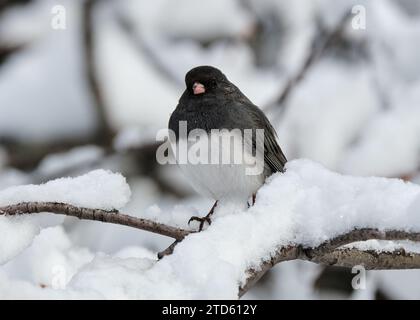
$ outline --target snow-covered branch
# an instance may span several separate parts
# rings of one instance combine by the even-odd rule
[[[300,245],[280,247],[272,258],[262,263],[259,269],[252,269],[248,271],[250,275],[245,284],[240,289],[239,295],[241,296],[247,292],[264,274],[278,263],[286,261],[299,259],[313,262],[318,264],[348,267],[352,267],[356,265],[362,265],[368,270],[393,269],[415,269],[420,268],[420,254],[413,252],[407,252],[402,248],[390,252],[386,251],[365,250],[361,250],[357,248],[339,248],[352,243],[374,239],[379,240],[407,240],[420,242],[420,233],[414,232],[413,233],[395,230],[381,231],[376,229],[366,228],[364,229],[356,229],[327,241],[316,247],[312,248],[306,248]]]
[[[389,230],[384,232],[374,229],[357,229],[336,237],[314,248],[305,248],[301,245],[282,247],[278,249],[276,254],[269,260],[262,263],[259,270],[248,270],[250,275],[245,285],[240,288],[239,295],[241,296],[270,269],[280,262],[299,259],[321,264],[349,267],[356,265],[362,265],[367,269],[405,269],[420,268],[420,254],[408,252],[401,248],[392,252],[379,252],[372,250],[363,251],[356,248],[339,248],[351,243],[373,239],[382,240],[403,240],[420,241],[420,233],[411,233],[403,231]],[[47,212],[76,217],[81,219],[98,221],[123,225],[151,232],[181,240],[191,232],[146,219],[138,218],[112,211],[97,209],[82,208],[67,204],[50,202],[32,202],[13,205],[0,208],[0,215],[14,215]],[[174,246],[171,246],[171,253]]]
[[[356,248],[340,248],[352,243],[374,239],[379,240],[407,240],[420,242],[420,233],[394,230],[382,231],[376,229],[366,228],[364,229],[356,229],[350,232],[340,235],[313,248],[309,248],[299,245],[280,247],[272,258],[262,263],[258,270],[252,269],[248,271],[250,275],[245,284],[240,288],[239,297],[245,293],[269,270],[279,263],[286,261],[299,259],[313,262],[318,264],[351,267],[362,264],[366,269],[407,269],[420,268],[420,254],[412,252],[406,252],[403,248],[388,252],[378,252],[374,250],[360,250]],[[176,244],[192,232],[150,220],[122,214],[115,210],[111,211],[78,207],[69,204],[50,202],[26,202],[0,208],[0,215],[16,215],[46,212],[76,217],[80,219],[98,221],[122,225],[147,231],[177,239],[167,250],[167,253],[162,252],[161,256],[171,254]]]
[[[192,231],[185,230],[181,229],[153,221],[146,219],[134,217],[129,215],[123,214],[116,210],[108,211],[100,209],[94,209],[74,206],[66,203],[46,202],[26,202],[4,207],[0,207],[0,215],[15,215],[37,213],[46,212],[76,217],[80,219],[98,221],[122,225],[147,231],[166,236],[171,237],[177,240],[181,240]]]
[[[97,170],[76,178],[63,178],[40,185],[31,185],[11,187],[0,192],[0,214],[13,215],[28,213],[49,212],[128,226],[172,237],[177,240],[159,256],[168,255],[162,259],[148,258],[147,263],[133,273],[131,262],[119,259],[98,258],[99,264],[92,263],[89,267],[79,271],[74,281],[69,284],[70,288],[77,290],[94,290],[108,280],[96,275],[102,263],[117,268],[119,274],[126,271],[134,277],[121,277],[116,285],[112,275],[112,286],[131,287],[138,297],[158,298],[165,297],[200,298],[235,298],[244,294],[270,269],[280,262],[291,260],[302,260],[324,265],[351,267],[355,265],[362,265],[367,269],[405,269],[420,268],[420,221],[418,217],[420,206],[420,187],[397,179],[350,177],[331,172],[318,164],[307,160],[297,160],[288,162],[285,173],[274,174],[258,192],[255,205],[248,209],[224,202],[217,208],[211,226],[203,232],[192,232],[186,229],[187,218],[195,213],[186,209],[164,212],[157,208],[146,210],[142,216],[132,216],[118,213],[127,205],[130,198],[130,189],[123,176],[103,170]],[[3,250],[0,256],[0,263],[10,261],[31,244],[39,231],[31,222],[23,219],[6,219],[0,215],[0,244]],[[143,292],[139,292],[139,288],[154,288]],[[87,277],[93,281],[76,282]]]

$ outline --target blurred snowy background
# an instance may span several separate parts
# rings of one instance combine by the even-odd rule
[[[289,159],[308,158],[319,162],[332,170],[350,175],[397,177],[420,184],[420,58],[417,50],[420,40],[420,2],[416,0],[383,0],[379,1],[325,0],[216,0],[210,1],[172,0],[85,0],[2,0],[0,4],[0,190],[15,185],[44,182],[61,176],[75,176],[99,167],[121,172],[127,178],[133,193],[131,203],[122,211],[134,214],[158,214],[159,210],[176,210],[187,219],[190,211],[205,213],[211,205],[211,200],[196,196],[175,166],[160,166],[155,162],[156,131],[164,128],[184,88],[183,77],[191,67],[204,64],[217,66],[256,104],[264,109],[277,130],[282,148]],[[119,257],[150,257],[170,244],[171,239],[123,227],[59,217],[43,215],[38,218],[44,228],[30,247],[12,261],[0,267],[0,278],[50,287],[58,264],[64,268],[68,279],[100,252]],[[351,286],[352,273],[349,269],[323,267],[303,262],[288,262],[275,267],[244,297],[267,299],[365,298],[370,299],[420,298],[420,271],[369,271],[367,289],[354,291]],[[354,28],[354,19],[364,17],[350,14],[354,5],[365,10],[366,28]],[[65,29],[56,28],[57,14],[65,10]]]

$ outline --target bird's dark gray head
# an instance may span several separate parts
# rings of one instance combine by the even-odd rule
[[[200,66],[192,69],[185,75],[185,80],[187,91],[193,95],[202,95],[207,93],[211,93],[226,86],[229,82],[224,74],[218,69],[211,66]]]

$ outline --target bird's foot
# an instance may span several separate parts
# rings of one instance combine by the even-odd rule
[[[208,215],[204,217],[193,216],[189,219],[188,224],[188,225],[193,221],[198,221],[200,223],[199,226],[199,232],[202,231],[205,223],[206,221],[210,226],[211,224],[211,220],[209,216]]]
[[[252,202],[251,206],[248,201],[247,203],[249,209],[250,207],[255,205],[256,199],[256,194],[252,194]]]
[[[209,224],[207,225],[211,225],[211,221],[210,216],[213,214],[216,207],[218,203],[218,201],[216,201],[211,209],[208,214],[204,217],[193,216],[189,219],[188,224],[189,225],[192,221],[196,221],[200,222],[199,228],[199,232],[203,230],[204,224],[206,222]]]

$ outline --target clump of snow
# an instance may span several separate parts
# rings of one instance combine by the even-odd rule
[[[267,206],[258,206],[254,209],[277,211],[286,194],[295,188],[293,212],[292,217],[296,234],[295,241],[310,246],[315,246],[328,239],[355,228],[371,227],[382,230],[391,229],[396,229],[409,231],[420,230],[420,222],[417,211],[412,208],[417,205],[420,198],[420,187],[414,184],[405,182],[403,180],[372,177],[363,178],[359,177],[346,176],[327,170],[320,165],[308,160],[297,160],[287,163],[287,172],[279,177],[273,176],[267,186],[259,191],[258,198]],[[273,190],[277,190],[277,196],[273,198]]]
[[[146,258],[152,260],[156,260],[157,258],[156,254],[150,250],[146,249],[147,248],[140,247],[128,246],[118,251],[113,257],[125,259],[128,258]]]
[[[362,251],[366,251],[370,250],[378,252],[392,252],[401,249],[403,249],[408,252],[416,253],[420,253],[420,244],[410,241],[390,241],[376,240],[372,239],[367,241],[357,242],[343,246],[342,249],[349,248],[355,248]]]
[[[26,185],[10,187],[4,190],[0,191],[0,207],[11,205],[23,202],[62,202],[82,207],[103,209],[106,210],[119,209],[126,205],[130,197],[130,189],[125,179],[122,175],[103,170],[96,170],[82,176],[75,178],[63,178],[51,181],[41,185]],[[0,216],[0,264],[8,261],[30,245],[33,239],[39,232],[39,226],[33,223],[29,217],[10,217]],[[54,242],[58,247],[60,242]],[[69,244],[64,243],[64,247]]]
[[[87,248],[74,247],[61,225],[53,227],[42,229],[39,235],[34,240],[30,247],[13,260],[4,265],[3,269],[7,271],[10,276],[27,280],[44,287],[51,287],[55,289],[64,289],[66,285],[77,271],[84,265],[90,262],[95,257]]]
[[[8,188],[0,192],[0,206],[5,206],[15,204],[22,202],[62,202],[82,207],[103,209],[108,210],[119,209],[126,205],[130,198],[130,189],[124,177],[120,174],[100,169],[92,171],[84,175],[74,178],[62,178],[50,181],[44,184],[38,185],[32,185],[16,186]]]
[[[30,245],[35,236],[39,233],[39,227],[29,221],[29,220],[22,217],[8,217],[0,216],[0,265],[1,265],[13,258]]]
[[[95,291],[102,295],[102,298],[111,299],[132,299],[140,296],[144,298],[153,297],[155,292],[152,281],[148,281],[149,278],[143,276],[143,272],[147,271],[154,265],[155,261],[147,258],[120,258],[107,256],[103,254],[99,254],[91,263],[86,266],[73,278],[69,284],[69,289],[82,291]],[[166,284],[167,289],[170,289],[171,283]],[[165,297],[165,292],[161,292],[162,296]],[[156,277],[155,281],[161,280]]]

